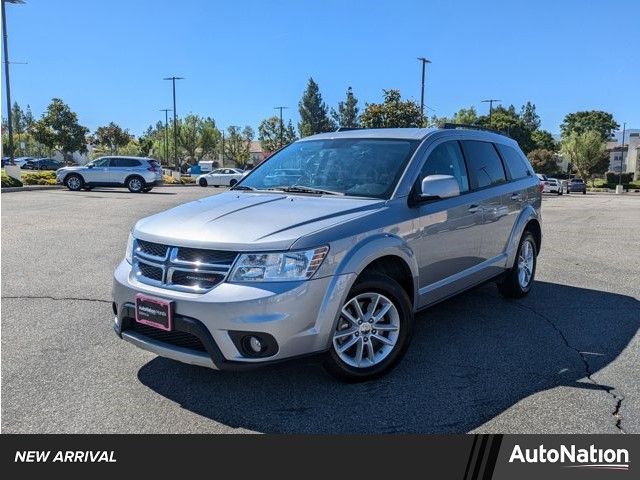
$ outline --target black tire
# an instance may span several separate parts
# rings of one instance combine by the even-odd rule
[[[237,184],[237,180],[233,179],[231,179],[229,183],[229,186],[232,187],[236,184]]]
[[[582,194],[585,195],[586,195],[586,190],[583,190]]]
[[[409,345],[412,336],[413,322],[413,310],[408,294],[395,280],[385,275],[377,273],[370,273],[357,280],[348,295],[345,305],[356,296],[367,293],[380,294],[385,296],[395,307],[398,313],[399,322],[398,337],[395,344],[389,353],[377,364],[367,367],[354,367],[344,362],[336,351],[333,337],[335,330],[332,333],[330,348],[323,363],[325,370],[336,378],[348,382],[357,382],[366,381],[381,376],[393,368],[403,357]],[[341,315],[335,328],[339,329],[341,321],[346,322]]]
[[[144,190],[145,186],[145,182],[143,178],[136,175],[134,175],[126,179],[125,185],[131,193],[140,193]]]
[[[64,183],[67,188],[72,191],[78,191],[82,189],[84,185],[84,181],[81,175],[75,174],[69,174],[64,178]]]
[[[537,263],[537,245],[534,236],[527,229],[523,234],[520,241],[513,266],[502,280],[496,283],[501,294],[507,298],[521,298],[528,294],[532,286],[535,279],[535,274]],[[525,242],[529,242],[533,251],[533,266],[528,283],[524,287],[519,280],[519,258]]]
[[[204,178],[200,178],[198,182],[198,184],[202,187],[207,187],[208,185],[207,180]]]

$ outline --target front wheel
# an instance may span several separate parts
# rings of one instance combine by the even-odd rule
[[[525,231],[522,236],[513,266],[502,280],[497,284],[500,292],[504,297],[511,298],[521,298],[528,294],[530,290],[534,280],[537,261],[537,248],[535,239],[529,231]]]
[[[230,179],[229,186],[234,188],[235,184],[237,184],[237,180],[233,179],[231,181]]]
[[[332,336],[330,349],[323,367],[331,374],[340,379],[351,382],[365,381],[382,375],[392,369],[402,358],[410,342],[413,322],[412,306],[405,290],[393,279],[385,275],[374,273],[365,276],[356,282],[341,309],[337,324]]]
[[[198,182],[201,187],[207,187],[208,185],[207,180],[204,178],[200,178]]]
[[[72,191],[79,191],[83,187],[84,183],[83,178],[79,175],[75,174],[71,174],[65,178],[64,183],[67,188]]]

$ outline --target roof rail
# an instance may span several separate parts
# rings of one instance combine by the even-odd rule
[[[462,124],[452,123],[444,123],[440,128],[447,129],[470,129],[475,130],[486,131],[506,136],[510,136],[506,132],[500,131],[482,126],[480,125]]]
[[[341,126],[337,128],[336,132],[349,131],[354,130],[358,130],[362,128],[356,127],[343,127]]]

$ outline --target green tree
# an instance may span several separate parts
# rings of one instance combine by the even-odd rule
[[[12,128],[14,134],[20,136],[25,132],[26,128],[26,124],[25,117],[24,113],[18,103],[14,102],[11,110],[12,112]]]
[[[36,141],[46,146],[50,151],[55,150],[59,151],[66,161],[69,154],[77,151],[81,153],[86,153],[86,136],[89,130],[78,123],[77,115],[59,98],[54,98],[46,111],[38,121],[34,123],[31,132]]]
[[[24,116],[24,120],[26,128],[28,129],[32,127],[34,123],[34,118],[31,109],[30,105],[27,104],[26,111],[25,109]]]
[[[558,151],[558,145],[551,134],[551,133],[545,130],[536,130],[531,133],[531,139],[533,143],[535,149],[550,150],[556,152]]]
[[[359,119],[359,114],[358,101],[353,93],[351,85],[349,86],[346,93],[346,100],[339,102],[337,111],[332,109],[331,115],[337,125],[341,127],[354,128],[358,128],[360,124]]]
[[[558,173],[560,169],[558,163],[556,154],[552,150],[542,149],[536,149],[529,152],[527,156],[535,172],[548,175],[554,175]]]
[[[186,158],[187,163],[194,164],[206,157],[213,156],[217,150],[221,134],[216,127],[214,119],[209,117],[203,118],[193,114],[189,114],[182,120],[178,124],[179,128],[178,132],[179,146],[181,147]],[[162,135],[165,135],[163,130]]]
[[[541,123],[540,118],[536,112],[536,105],[527,100],[527,103],[521,107],[520,117],[523,121],[524,125],[529,131],[533,132],[539,129]]]
[[[581,177],[587,180],[598,166],[605,154],[605,142],[600,131],[594,130],[589,130],[582,133],[572,132],[565,135],[562,142],[562,153],[566,156],[573,167]]]
[[[370,104],[367,103],[361,117],[361,125],[365,128],[392,128],[419,127],[423,124],[423,120],[419,105],[415,102],[402,100],[399,90],[392,89],[388,90],[383,90],[384,94],[384,99],[383,103],[379,104],[374,103]]]
[[[236,162],[239,166],[244,167],[249,160],[250,156],[250,144],[254,137],[253,129],[247,126],[241,129],[241,127],[232,125],[228,127],[226,138],[224,145],[224,156]]]
[[[94,135],[97,145],[106,149],[108,149],[110,154],[118,154],[118,150],[128,144],[133,138],[133,137],[127,130],[122,128],[114,122],[110,122],[108,125],[97,128]]]
[[[512,104],[507,108],[500,106],[494,108],[492,114],[490,123],[488,115],[482,116],[478,118],[477,124],[502,132],[517,141],[521,149],[526,154],[533,150],[535,146],[532,137],[532,133],[518,113]]]
[[[581,134],[590,131],[597,131],[601,138],[604,142],[610,137],[615,130],[619,128],[619,124],[615,121],[612,114],[607,112],[606,111],[580,111],[566,115],[563,122],[560,126],[563,138],[571,133]]]
[[[272,116],[272,117],[262,120],[258,127],[258,140],[260,141],[262,150],[268,155],[281,147],[290,143],[296,140],[295,130],[293,124],[290,119],[286,126],[282,124],[282,145],[280,139],[280,119],[276,116]]]
[[[453,121],[452,123],[467,125],[475,125],[478,121],[478,116],[475,107],[472,106],[468,108],[462,108],[454,114]]]
[[[312,135],[319,133],[336,130],[336,124],[329,118],[327,105],[323,101],[318,84],[310,77],[305,91],[299,103],[299,108],[300,120],[298,127],[301,137]]]

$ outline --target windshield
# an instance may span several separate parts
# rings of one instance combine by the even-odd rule
[[[418,144],[418,140],[392,139],[329,139],[296,142],[275,154],[256,168],[235,187],[239,190],[276,190],[293,191],[302,193],[333,194],[365,197],[386,198],[390,197],[406,165]]]

